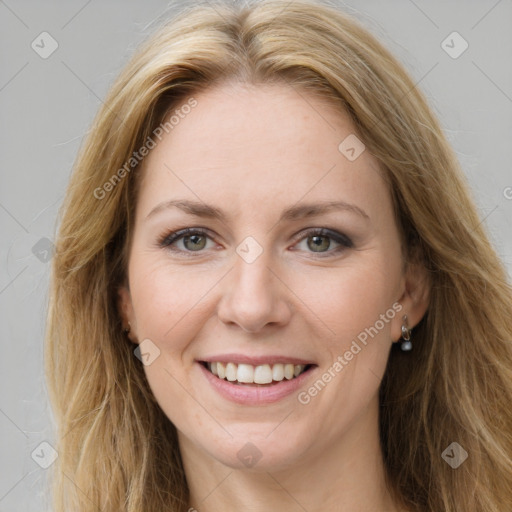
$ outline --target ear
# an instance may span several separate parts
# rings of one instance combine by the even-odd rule
[[[397,314],[393,320],[392,331],[392,338],[394,342],[399,341],[402,335],[401,327],[403,322],[403,316],[407,314],[407,320],[409,329],[413,329],[421,320],[424,316],[429,306],[430,292],[431,285],[427,270],[423,264],[419,262],[408,262],[404,274],[402,284],[402,294],[398,301],[403,309]]]
[[[122,321],[123,329],[129,328],[130,330],[127,336],[133,343],[138,344],[136,333],[137,332],[134,312],[130,292],[127,285],[122,285],[118,290],[118,308]]]

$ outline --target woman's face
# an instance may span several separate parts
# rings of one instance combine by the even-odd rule
[[[390,196],[376,161],[354,136],[355,130],[349,118],[324,101],[285,85],[246,87],[225,84],[194,96],[198,104],[184,114],[145,159],[128,269],[129,289],[121,289],[122,315],[131,324],[133,341],[139,342],[148,382],[161,408],[178,429],[181,448],[234,467],[282,468],[320,456],[356,432],[362,437],[375,430],[379,387],[393,339],[399,340],[402,318],[410,305],[402,264],[399,234],[394,219]],[[173,239],[173,234],[187,228],[192,232]]]

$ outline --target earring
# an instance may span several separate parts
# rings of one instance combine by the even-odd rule
[[[124,334],[128,335],[129,334],[131,330],[131,326],[129,322],[128,324],[128,327],[124,327],[123,330]]]
[[[401,328],[402,332],[402,337],[401,350],[405,352],[413,350],[412,349],[412,343],[410,340],[411,329],[408,328],[407,315],[403,315],[403,323]]]

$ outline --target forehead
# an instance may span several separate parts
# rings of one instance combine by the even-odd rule
[[[139,197],[140,209],[146,213],[156,202],[185,197],[232,208],[235,215],[244,211],[294,203],[307,196],[308,200],[350,200],[367,204],[386,199],[387,191],[377,161],[365,150],[355,159],[347,157],[346,145],[361,144],[350,116],[340,108],[325,99],[286,84],[278,84],[253,86],[226,83],[193,95],[197,105],[180,113],[179,104],[173,110],[179,120],[144,160],[142,184]],[[360,152],[362,145],[354,148]]]

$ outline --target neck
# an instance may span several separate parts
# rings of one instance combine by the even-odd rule
[[[323,511],[368,512],[377,510],[381,512],[400,512],[400,508],[393,501],[385,483],[385,472],[379,439],[378,422],[378,400],[374,399],[365,411],[352,424],[335,446],[329,445],[313,449],[296,460],[292,467],[277,470],[270,468],[234,469],[217,461],[180,434],[180,447],[190,492],[190,507],[200,512],[233,511],[244,510],[252,512],[266,512],[270,510],[280,510],[318,512]]]

